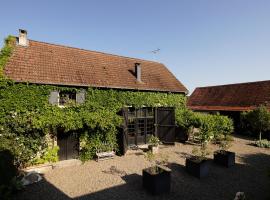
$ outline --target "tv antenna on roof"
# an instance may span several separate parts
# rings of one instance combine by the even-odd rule
[[[158,48],[156,49],[151,51],[151,53],[155,54],[159,53],[160,49]]]
[[[149,52],[153,54],[153,57],[155,61],[156,59],[156,54],[160,52],[160,48],[156,48],[158,49],[155,49]]]

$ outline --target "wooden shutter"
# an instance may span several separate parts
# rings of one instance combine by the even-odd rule
[[[85,97],[86,91],[85,90],[81,90],[77,92],[76,95],[76,103],[81,104],[85,102]]]
[[[166,143],[174,143],[175,141],[175,126],[176,128],[175,121],[175,112],[174,108],[168,107],[159,107],[161,108],[156,108],[155,113],[155,132],[156,134],[159,138],[161,142]]]
[[[128,148],[128,134],[127,136],[128,128],[128,108],[123,108],[122,111],[122,115],[124,119],[122,126],[122,135],[121,140],[122,138],[121,143],[123,143],[119,146],[121,146],[121,151],[123,155],[127,152]]]
[[[49,99],[49,103],[53,105],[58,105],[59,92],[57,91],[51,91]]]

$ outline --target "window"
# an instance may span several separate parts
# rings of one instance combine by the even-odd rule
[[[61,91],[59,94],[59,106],[64,106],[70,104],[75,104],[76,102],[76,92],[74,91]]]
[[[128,130],[129,136],[135,136],[135,124],[136,126],[135,122],[135,118],[131,118],[129,119],[128,120]]]
[[[128,144],[129,146],[148,143],[147,142],[148,140],[151,135],[153,135],[155,130],[154,125],[154,109],[150,107],[145,107],[137,109],[133,107],[129,107],[128,110],[127,128],[128,140]]]
[[[129,107],[128,110],[128,118],[132,118],[136,117],[136,112],[135,108],[131,107]]]
[[[154,134],[154,119],[152,118],[148,118],[147,121],[146,130],[146,134]]]
[[[73,90],[69,91],[56,91],[58,90],[52,91],[50,92],[49,101],[50,104],[61,107],[68,106],[66,105],[82,104],[86,101],[85,100],[86,93],[84,89],[82,89],[78,91]]]

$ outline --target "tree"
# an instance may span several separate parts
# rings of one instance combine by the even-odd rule
[[[258,108],[254,109],[254,110],[247,113],[246,118],[252,129],[258,133],[259,133],[259,140],[261,141],[262,132],[264,132],[270,130],[270,113],[266,107],[264,106],[259,106]]]
[[[213,139],[214,135],[214,119],[213,115],[207,114],[196,113],[194,118],[193,120],[194,126],[200,129],[198,136],[200,147],[199,149],[195,148],[193,149],[192,154],[196,157],[201,161],[207,158],[205,157],[210,153],[208,150],[208,143]]]
[[[233,132],[234,128],[232,119],[226,116],[216,115],[213,116],[214,130],[214,140],[216,144],[218,144],[219,147],[221,151],[225,151],[228,150],[231,145],[231,143],[233,140],[231,133]]]

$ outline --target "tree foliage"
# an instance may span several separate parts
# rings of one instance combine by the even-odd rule
[[[259,140],[261,140],[262,134],[262,132],[270,131],[270,113],[266,107],[264,106],[259,106],[259,107],[253,110],[242,114],[242,121],[244,121],[246,122],[246,126],[251,128],[252,130],[252,131],[256,132],[259,137]]]
[[[231,119],[226,116],[224,116],[217,114],[216,115],[203,113],[197,113],[187,110],[180,110],[177,115],[177,120],[181,122],[179,123],[181,126],[185,126],[186,131],[187,130],[191,127],[195,127],[199,129],[199,132],[197,136],[200,144],[200,148],[198,149],[195,148],[193,151],[193,154],[198,157],[199,160],[203,160],[208,154],[209,153],[207,147],[209,142],[213,141],[217,142],[222,145],[221,147],[224,149],[228,147],[229,147],[230,135],[233,131],[234,130],[233,126],[233,122],[232,119]],[[183,114],[178,115],[180,114],[179,113],[185,113]]]
[[[3,78],[3,71],[4,67],[8,60],[11,55],[14,48],[14,46],[16,42],[16,38],[12,36],[9,36],[5,39],[4,44],[5,44],[3,48],[1,49],[0,54],[0,78]]]

